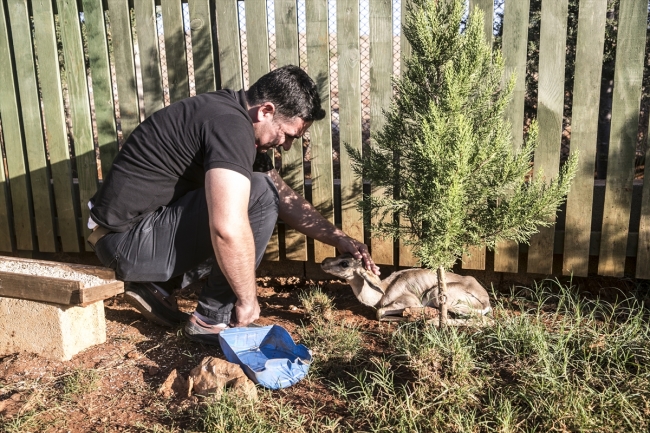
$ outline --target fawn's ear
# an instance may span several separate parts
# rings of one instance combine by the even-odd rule
[[[385,293],[384,292],[381,287],[381,281],[377,275],[368,271],[361,265],[355,269],[354,273],[359,276],[363,278],[368,285],[373,289],[381,293]]]

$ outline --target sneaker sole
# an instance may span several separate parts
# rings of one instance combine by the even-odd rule
[[[190,334],[187,330],[187,324],[182,331],[185,337],[194,342],[211,345],[218,346],[220,347],[219,338],[219,333],[200,333]]]
[[[135,292],[129,291],[124,292],[124,298],[127,302],[141,313],[146,319],[159,325],[165,327],[173,328],[178,325],[171,322],[153,313],[152,309],[148,302]]]

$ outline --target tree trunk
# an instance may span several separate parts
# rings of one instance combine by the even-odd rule
[[[440,324],[440,328],[446,327],[447,323],[448,316],[447,293],[447,289],[446,276],[444,267],[440,266],[437,271],[438,279],[438,291],[439,289],[438,297],[440,309],[440,314],[439,318]]]

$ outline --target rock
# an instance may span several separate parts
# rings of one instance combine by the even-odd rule
[[[190,396],[190,383],[178,373],[175,368],[169,375],[163,384],[159,388],[157,392],[166,398],[173,396],[179,397],[186,398]]]
[[[257,391],[255,385],[245,374],[239,365],[220,359],[208,356],[201,361],[200,365],[191,370],[190,375],[190,380],[193,384],[193,393],[205,396],[212,395],[217,399],[221,397],[224,388],[228,388],[249,398],[255,400],[257,399]]]

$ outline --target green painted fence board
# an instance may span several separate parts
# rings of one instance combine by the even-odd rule
[[[229,1],[218,1],[215,5],[216,9],[217,33],[217,42],[219,57],[219,66],[221,79],[220,88],[224,88],[237,90],[243,88],[243,76],[241,62],[241,51],[239,33],[237,3]]]
[[[79,252],[80,248],[76,212],[76,202],[73,189],[72,171],[65,119],[64,107],[53,12],[51,1],[47,0],[34,0],[32,4],[36,52],[38,60],[43,114],[46,127],[45,134],[49,154],[58,223],[58,233],[61,239],[62,250],[66,252]]]
[[[348,145],[360,152],[362,149],[361,106],[360,70],[359,11],[359,2],[355,0],[337,0],[337,35],[339,108],[340,140],[341,201],[342,228],[345,233],[354,238],[363,241],[364,237],[362,215],[357,208],[357,202],[362,198],[362,179],[356,176],[351,169],[352,161],[344,145]]]
[[[298,49],[297,9],[295,0],[275,0],[276,55],[278,67],[290,64],[299,65]],[[304,197],[304,181],[303,158],[302,140],[295,140],[289,152],[282,151],[282,165],[281,174],[286,184]],[[307,261],[306,237],[295,230],[287,227],[285,233],[286,259]]]
[[[484,18],[484,30],[485,40],[492,46],[493,34],[492,27],[494,11],[494,5],[492,0],[470,0],[469,5],[471,14],[477,9],[483,12]],[[481,270],[485,269],[486,251],[484,247],[478,247],[472,246],[462,258],[462,267],[465,269],[476,269]]]
[[[310,75],[317,83],[322,106],[327,114],[324,119],[314,122],[310,128],[311,152],[312,203],[321,214],[333,224],[334,222],[333,171],[330,90],[329,57],[328,13],[327,0],[313,0],[306,3],[306,28],[307,60]],[[324,259],[335,255],[335,248],[315,240],[314,245],[314,261],[319,264]]]
[[[246,33],[248,44],[248,64],[249,84],[256,82],[260,77],[269,72],[270,68],[269,59],[268,26],[266,0],[245,0],[246,28]],[[265,251],[264,260],[273,261],[280,261],[279,240],[278,231],[276,226]],[[274,159],[274,150],[272,149],[267,152],[271,158]]]
[[[538,118],[540,130],[539,137],[539,145],[535,152],[534,159],[534,176],[540,176],[541,170],[547,182],[557,176],[559,168],[564,102],[564,87],[568,0],[546,0],[542,5],[542,12],[540,35],[538,106]],[[552,226],[542,229],[531,238],[528,256],[528,272],[548,274],[552,273],[554,234],[556,229]],[[554,216],[551,221],[556,221]]]
[[[502,50],[504,58],[504,83],[514,73],[516,80],[511,101],[506,109],[505,115],[512,126],[512,140],[514,153],[519,151],[523,143],[523,129],[524,111],[527,46],[527,38],[530,4],[530,0],[520,0],[505,3],[502,43]],[[519,245],[515,242],[505,241],[497,244],[494,257],[494,271],[501,272],[518,273],[518,265]]]
[[[20,112],[23,123],[23,129],[26,153],[30,174],[30,180],[33,202],[33,207],[38,245],[38,250],[42,252],[55,252],[56,248],[54,223],[50,181],[45,152],[45,148],[36,75],[29,13],[26,0],[11,0],[8,5],[10,18],[14,57],[20,102]]]
[[[140,121],[134,58],[130,13],[128,0],[108,0],[110,24],[112,35],[112,43],[114,55],[116,81],[121,127],[123,140],[127,139],[130,134],[138,125]]]
[[[30,250],[34,249],[32,225],[30,193],[23,147],[23,141],[16,90],[9,36],[9,25],[3,5],[0,9],[0,67],[0,76],[4,77],[0,85],[0,115],[2,119],[3,137],[7,160],[7,179],[9,180],[13,214],[13,223],[16,239],[16,249],[21,250]]]
[[[377,133],[382,130],[386,122],[384,111],[389,109],[392,96],[392,89],[391,76],[393,72],[393,42],[392,21],[392,0],[371,0],[369,5],[370,19],[370,131],[371,146],[373,145]],[[394,265],[394,256],[393,239],[371,238],[371,250],[373,259],[377,264]],[[381,196],[385,193],[382,188],[372,187],[372,195]],[[379,224],[382,219],[374,218],[372,224]]]
[[[398,266],[407,266],[411,267],[419,265],[419,260],[413,253],[412,247],[408,246],[401,239],[398,243],[399,259]],[[411,53],[411,47],[403,33],[400,34],[400,74],[406,72],[406,62]],[[401,21],[402,25],[406,20],[410,6],[410,0],[402,0],[401,5]],[[401,219],[402,225],[407,223],[402,216]]]
[[[578,173],[572,184],[567,200],[563,261],[562,272],[567,275],[571,274],[586,277],[588,273],[589,251],[593,200],[594,178],[598,124],[598,111],[600,95],[600,87],[593,84],[601,81],[607,2],[600,0],[581,0],[579,7],[579,15],[572,108],[571,153],[579,152]]]
[[[614,80],[614,88],[605,199],[598,271],[600,275],[623,277],[630,215],[639,111],[642,84],[648,5],[647,1],[637,0],[620,0],[619,23],[617,39],[616,66]]]
[[[269,59],[269,42],[266,0],[245,0],[246,26],[246,32],[248,44],[248,62],[249,84],[253,83],[270,70]]]
[[[214,49],[211,29],[212,25],[209,0],[189,0],[189,10],[192,48],[195,86],[197,94],[208,92],[216,90],[216,83],[214,71]]]
[[[161,0],[164,35],[167,70],[170,100],[173,103],[189,96],[189,80],[187,64],[186,51],[185,34],[183,26],[183,21],[182,6],[180,0]],[[221,2],[217,1],[217,3],[230,3],[228,2]]]
[[[13,252],[12,237],[12,229],[10,221],[9,196],[9,193],[5,171],[4,163],[0,163],[0,251],[9,252]]]
[[[134,2],[134,9],[136,21],[136,27],[140,61],[140,65],[142,73],[142,86],[144,101],[144,110],[147,117],[164,107],[164,99],[160,56],[156,17],[155,4],[155,0],[138,0]]]
[[[61,24],[61,34],[63,45],[63,52],[70,105],[70,113],[73,133],[73,143],[79,188],[80,205],[82,221],[82,229],[85,240],[90,233],[86,223],[89,216],[87,204],[89,200],[97,191],[98,181],[97,165],[94,148],[88,91],[80,26],[79,14],[76,1],[72,0],[57,0],[57,7]],[[87,251],[93,251],[87,243],[85,246]]]
[[[114,99],[109,61],[105,18],[101,0],[84,0],[83,5],[87,36],[87,42],[92,84],[92,95],[94,104],[98,143],[101,163],[101,178],[106,178],[118,151],[117,128],[115,117]]]

